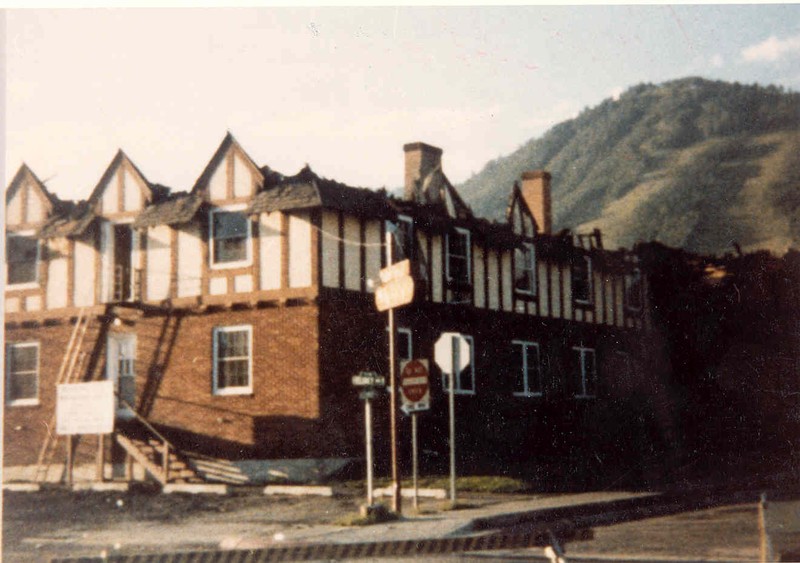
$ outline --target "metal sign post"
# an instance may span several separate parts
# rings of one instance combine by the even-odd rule
[[[418,452],[417,429],[417,412],[412,412],[411,416],[412,420],[412,468],[413,490],[414,488],[413,503],[414,508],[417,512],[419,511],[418,486]]]
[[[373,490],[373,451],[372,428],[372,412],[371,401],[376,395],[376,387],[381,386],[385,384],[385,379],[374,372],[361,372],[352,378],[353,385],[363,387],[363,389],[358,396],[365,402],[365,437],[366,459],[367,491],[367,505],[371,507],[374,503]]]
[[[436,363],[448,378],[449,390],[448,397],[449,417],[450,467],[450,493],[451,505],[456,506],[456,457],[455,434],[455,382],[456,374],[467,367],[471,360],[470,348],[466,339],[460,333],[444,332],[435,344],[434,349]]]
[[[396,367],[397,362],[396,351],[396,331],[394,315],[394,306],[388,308],[389,341],[390,405],[390,431],[392,475],[393,487],[392,508],[395,513],[400,514],[402,508],[401,485],[399,477],[397,440],[397,400]],[[392,232],[387,229],[386,233],[387,265],[391,267],[393,261],[392,242]]]
[[[414,509],[419,510],[418,491],[418,458],[417,435],[417,412],[430,409],[429,364],[427,359],[413,359],[405,361],[401,366],[400,375],[400,384],[402,403],[401,409],[412,417],[412,463],[414,494]]]

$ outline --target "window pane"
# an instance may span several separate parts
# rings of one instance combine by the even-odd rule
[[[11,375],[9,388],[10,400],[33,399],[37,398],[37,378],[36,373],[18,373]]]
[[[14,346],[10,348],[11,361],[10,368],[12,372],[34,372],[37,370],[38,356],[38,346]]]
[[[398,331],[397,334],[396,344],[397,348],[397,355],[400,361],[408,360],[412,359],[410,352],[411,343],[410,342],[410,336],[408,332],[402,331]]]
[[[36,274],[38,251],[38,241],[34,238],[19,236],[7,236],[7,281],[8,285],[36,282]]]
[[[235,360],[221,361],[219,364],[219,381],[218,388],[235,387],[244,387],[248,386],[248,361],[246,360]]]
[[[590,301],[590,278],[588,258],[584,257],[580,257],[573,263],[572,274],[572,293],[575,300],[587,302]]]
[[[237,237],[246,237],[247,233],[247,219],[245,215],[241,213],[231,212],[217,212],[213,214],[214,239]]]
[[[242,261],[247,260],[247,249],[246,245],[247,241],[246,237],[244,238],[235,238],[216,240],[214,244],[214,263],[222,263]]]

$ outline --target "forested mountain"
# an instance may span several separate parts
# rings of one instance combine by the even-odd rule
[[[735,241],[743,250],[768,249],[781,254],[791,247],[800,248],[800,94],[778,88],[687,78],[658,85],[644,84],[632,87],[616,100],[608,99],[570,120],[556,125],[540,138],[529,140],[511,155],[490,162],[458,189],[478,215],[502,219],[511,187],[524,170],[547,169],[552,173],[554,231],[567,227],[579,232],[601,228],[606,247],[631,246],[638,241],[656,241],[697,252],[720,254],[733,251]]]

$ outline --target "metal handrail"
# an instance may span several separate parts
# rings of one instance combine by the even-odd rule
[[[143,417],[135,409],[130,403],[120,396],[118,392],[114,392],[119,401],[131,411],[135,418],[141,422],[149,430],[163,443],[162,460],[162,468],[164,472],[164,479],[166,483],[169,478],[169,455],[170,449],[175,450],[174,446]]]

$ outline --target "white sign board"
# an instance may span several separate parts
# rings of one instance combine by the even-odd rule
[[[386,284],[393,280],[410,275],[410,260],[406,259],[379,270],[379,276],[381,283]]]
[[[61,384],[57,386],[56,420],[56,432],[60,435],[95,434],[105,434],[113,432],[114,426],[114,386],[112,381],[102,381],[67,384]]]
[[[405,276],[393,279],[388,282],[377,287],[375,294],[376,307],[378,311],[382,311],[408,304],[413,300],[414,294],[414,282],[412,277],[408,276]]]
[[[470,347],[468,342],[461,334],[453,332],[444,332],[435,343],[434,350],[434,360],[444,374],[448,374],[453,373],[454,356],[457,356],[457,360],[458,366],[456,371],[459,372],[466,368],[470,362]]]

